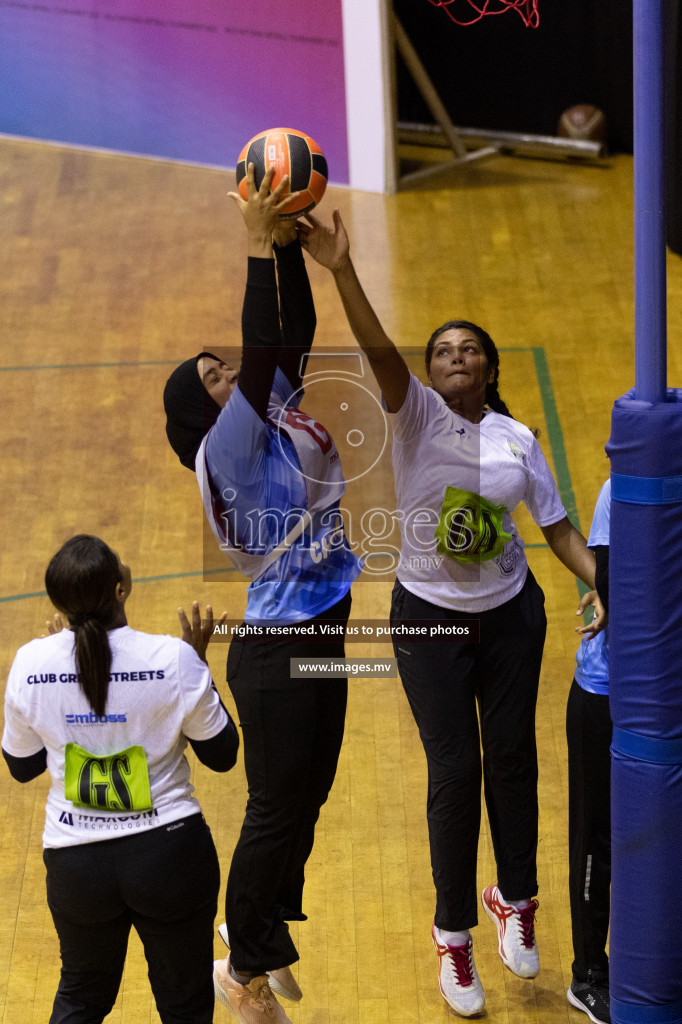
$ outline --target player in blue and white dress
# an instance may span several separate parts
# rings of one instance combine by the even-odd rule
[[[350,610],[350,586],[362,567],[346,541],[339,505],[346,487],[336,446],[323,426],[300,409],[302,368],[313,339],[316,314],[295,226],[279,219],[281,188],[268,193],[272,175],[267,174],[258,192],[251,176],[248,203],[235,196],[248,228],[248,273],[242,320],[243,346],[239,373],[213,352],[203,352],[174,370],[164,393],[168,437],[184,465],[196,471],[208,520],[219,544],[236,567],[249,578],[245,625],[274,627],[300,626],[302,631],[328,620],[344,627]],[[344,657],[343,629],[338,640],[322,644],[304,631],[297,637],[232,640],[226,672],[242,725],[249,796],[243,826],[232,860],[226,895],[226,920],[231,951],[228,963],[216,962],[216,993],[243,1020],[241,1004],[248,1001],[251,1015],[271,1012],[277,1021],[288,1020],[269,987],[292,999],[301,995],[288,967],[299,958],[286,922],[305,919],[302,904],[305,865],[313,845],[315,824],[334,779],[343,734],[347,694],[346,679],[291,679],[290,658]]]
[[[609,707],[608,627],[590,639],[584,637],[576,655],[576,669],[567,704],[567,729],[569,780],[569,885],[574,956],[572,983],[567,995],[571,1004],[586,1013],[597,1024],[610,1024],[608,959],[606,947],[610,916],[611,849],[610,818],[610,754],[612,723]],[[608,611],[608,566],[611,490],[610,478],[602,486],[596,504],[588,542],[596,557],[596,586],[603,605]]]

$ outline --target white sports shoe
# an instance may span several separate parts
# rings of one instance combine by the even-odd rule
[[[302,992],[289,966],[282,968],[266,972],[271,990],[280,996],[289,1000],[299,1002],[302,998]],[[225,945],[230,948],[229,936],[226,923],[222,923],[218,928],[218,932]]]
[[[529,979],[536,977],[539,972],[539,955],[534,930],[534,922],[538,901],[533,899],[522,909],[515,908],[502,901],[501,895],[496,885],[491,885],[484,890],[481,896],[483,908],[495,925],[498,933],[498,950],[503,963],[518,977]]]
[[[434,923],[432,927],[432,939],[439,958],[439,986],[442,996],[455,1013],[463,1017],[470,1018],[484,1016],[485,995],[474,963],[471,937],[465,945],[453,946],[441,943],[437,937]]]

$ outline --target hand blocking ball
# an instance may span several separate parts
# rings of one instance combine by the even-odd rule
[[[290,175],[289,188],[283,193],[282,199],[290,192],[301,192],[280,216],[285,219],[298,217],[311,210],[322,198],[326,188],[328,175],[327,163],[324,155],[315,141],[304,133],[289,128],[275,128],[258,134],[246,144],[239,155],[236,173],[238,192],[245,201],[248,197],[246,176],[249,163],[254,163],[256,189],[259,188],[266,171],[274,164],[275,172],[271,185],[273,190],[285,175]]]

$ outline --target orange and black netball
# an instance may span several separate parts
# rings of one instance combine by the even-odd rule
[[[327,185],[328,171],[326,159],[321,149],[315,141],[303,132],[286,128],[275,128],[258,134],[245,145],[239,156],[236,172],[237,187],[242,198],[248,199],[246,177],[248,165],[254,163],[256,188],[259,188],[266,171],[273,165],[275,170],[271,188],[275,188],[286,174],[290,176],[287,192],[300,192],[282,216],[287,218],[300,216],[309,211],[322,199]]]

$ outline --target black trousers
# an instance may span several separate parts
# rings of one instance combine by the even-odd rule
[[[598,977],[608,976],[608,958],[605,950],[610,916],[611,852],[610,813],[610,784],[612,724],[608,696],[583,691],[574,678],[568,698],[566,724],[568,748],[569,790],[569,884],[573,946],[574,952],[573,973],[577,980],[586,981],[590,972]]]
[[[537,892],[536,858],[538,821],[535,710],[546,624],[543,593],[530,572],[519,595],[501,606],[475,615],[444,609],[412,595],[397,581],[393,593],[391,621],[423,619],[478,619],[480,626],[480,643],[394,641],[401,679],[419,730],[428,763],[427,815],[433,876],[437,895],[435,922],[440,929],[455,931],[468,929],[477,923],[477,854],[481,813],[481,776],[483,782],[500,890],[507,900],[530,898]]]
[[[136,929],[143,944],[156,1005],[163,1024],[210,1024],[213,1020],[213,930],[220,884],[218,859],[211,835],[201,813],[142,834],[44,851],[44,860],[47,870],[47,899],[59,938],[62,963],[61,977],[49,1024],[100,1024],[112,1009],[119,991],[131,925]]]
[[[232,965],[239,971],[260,973],[290,965],[299,958],[286,921],[307,919],[302,910],[305,865],[313,846],[315,825],[333,783],[343,736],[347,698],[347,679],[320,678],[290,679],[290,658],[344,657],[343,638],[327,643],[304,640],[233,640],[228,656],[227,675],[243,734],[248,797],[244,821],[231,863],[226,892],[226,919],[230,940]],[[330,620],[347,621],[351,602],[350,594],[311,622]]]

